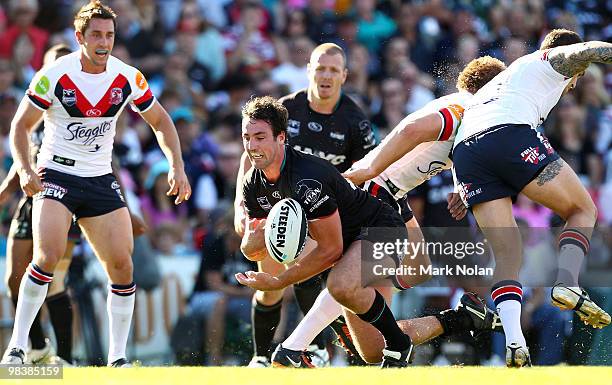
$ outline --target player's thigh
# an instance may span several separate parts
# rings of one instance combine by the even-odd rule
[[[408,248],[408,253],[403,258],[403,265],[416,268],[417,273],[409,276],[403,276],[404,281],[411,286],[424,282],[431,278],[431,276],[421,272],[420,266],[426,267],[432,264],[424,243],[425,241],[423,233],[417,221],[414,217],[405,223],[408,234],[408,240],[414,246]]]
[[[52,199],[44,198],[39,198],[33,200],[32,221],[33,245],[33,261],[45,271],[54,271],[55,265],[64,254],[66,249],[68,231],[72,222],[72,213],[64,204]]]
[[[596,208],[590,196],[571,167],[560,158],[559,159],[547,165],[532,182],[526,185],[522,191],[528,198],[549,208],[564,219],[566,219],[577,210],[585,210],[593,213],[593,220],[596,220]]]
[[[385,346],[385,341],[380,331],[370,324],[360,319],[357,315],[344,308],[343,313],[351,334],[352,339],[361,357],[368,363],[376,363],[382,361],[382,350]],[[392,288],[388,287],[379,287],[377,289],[385,299],[389,307],[392,299],[393,292]]]
[[[80,217],[78,223],[96,255],[102,262],[106,264],[110,263],[117,264],[129,262],[131,265],[131,256],[133,249],[133,237],[130,216],[127,207],[122,207],[102,215],[90,217]]]
[[[493,249],[496,258],[503,257],[510,257],[520,261],[522,253],[522,245],[521,236],[512,211],[512,203],[511,198],[507,197],[476,204],[473,208],[473,213],[480,228],[486,238]]]

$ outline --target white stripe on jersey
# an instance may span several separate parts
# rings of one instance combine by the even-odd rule
[[[535,129],[545,120],[551,109],[555,106],[571,79],[565,77],[554,70],[547,60],[549,51],[537,51],[519,58],[505,70],[501,72],[475,94],[470,106],[465,110],[463,120],[456,138],[455,144],[460,142],[491,127],[504,124],[526,124]]]
[[[111,172],[111,157],[117,117],[129,102],[136,111],[144,112],[152,106],[155,100],[143,75],[136,69],[111,56],[108,61],[106,71],[100,74],[85,73],[81,69],[80,50],[58,59],[38,72],[27,90],[27,97],[32,105],[44,111],[44,137],[37,161],[37,166],[52,169],[73,175],[88,177],[104,175]]]
[[[456,126],[460,121],[451,112],[453,130],[447,140],[443,141],[429,142],[420,144],[411,151],[395,162],[373,180],[387,190],[397,199],[403,197],[407,192],[418,186],[440,172],[451,167],[452,163],[449,157],[457,131]],[[473,96],[467,92],[458,92],[437,99],[430,102],[421,109],[408,116],[408,120],[416,117],[438,112],[450,106],[456,105],[453,109],[464,108],[470,102]],[[371,159],[381,150],[379,145],[353,166],[357,167],[371,163]],[[444,131],[444,118],[442,118],[442,127],[441,136]]]

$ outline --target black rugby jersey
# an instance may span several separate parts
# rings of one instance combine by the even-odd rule
[[[341,172],[346,171],[355,162],[360,159],[376,145],[370,122],[363,112],[351,98],[342,93],[336,110],[330,114],[323,114],[316,112],[309,107],[306,90],[302,90],[279,99],[288,110],[289,116],[287,131],[287,140],[290,145],[297,150],[320,157],[328,161]]]
[[[338,209],[342,224],[342,232],[346,248],[360,232],[362,227],[366,227],[373,222],[383,206],[382,202],[361,189],[355,188],[329,163],[317,157],[297,151],[286,145],[285,150],[285,160],[278,180],[273,184],[267,181],[262,170],[252,168],[248,170],[243,179],[243,193],[246,211],[249,218],[266,218],[272,207],[283,198],[292,198],[298,201],[302,207],[308,220],[326,217],[332,214]]]

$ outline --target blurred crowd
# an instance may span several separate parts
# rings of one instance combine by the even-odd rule
[[[130,210],[142,216],[148,228],[146,237],[157,255],[203,255],[197,291],[214,290],[245,299],[252,295],[247,289],[236,289],[232,280],[234,270],[222,261],[243,265],[229,222],[242,146],[240,138],[240,108],[253,94],[279,97],[307,86],[306,66],[312,49],[321,42],[335,42],[347,52],[349,76],[343,89],[368,113],[379,141],[404,117],[437,97],[455,91],[456,76],[467,62],[486,53],[509,63],[538,48],[541,38],[554,27],[575,30],[586,40],[611,40],[612,32],[610,1],[568,0],[412,0],[110,0],[106,3],[118,14],[114,55],[140,69],[146,76],[154,94],[171,115],[179,134],[185,165],[194,193],[187,205],[175,206],[166,194],[168,166],[149,127],[134,113],[127,108],[117,125],[115,152],[120,162],[122,181],[128,193]],[[541,128],[567,163],[577,172],[599,207],[599,225],[612,224],[612,67],[591,65],[573,93],[564,97]],[[11,163],[8,141],[11,120],[29,82],[40,67],[45,49],[60,42],[77,49],[72,26],[73,15],[85,1],[57,0],[0,0],[0,177],[4,177]],[[411,200],[416,216],[423,225],[446,226],[450,220],[444,209],[446,193],[452,189],[452,178],[444,172],[413,193]],[[530,227],[548,227],[551,223],[550,213],[518,198],[517,213]],[[5,235],[16,201],[4,206],[0,215]],[[207,259],[207,250],[221,242],[228,255]],[[609,233],[602,241],[612,248]]]

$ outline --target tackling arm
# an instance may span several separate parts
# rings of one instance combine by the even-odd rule
[[[593,62],[603,63],[608,64],[612,63],[612,44],[599,41],[591,41],[589,42],[581,43],[564,46],[556,47],[550,50],[548,60],[552,67],[559,73],[567,77],[571,77],[584,71]]]

